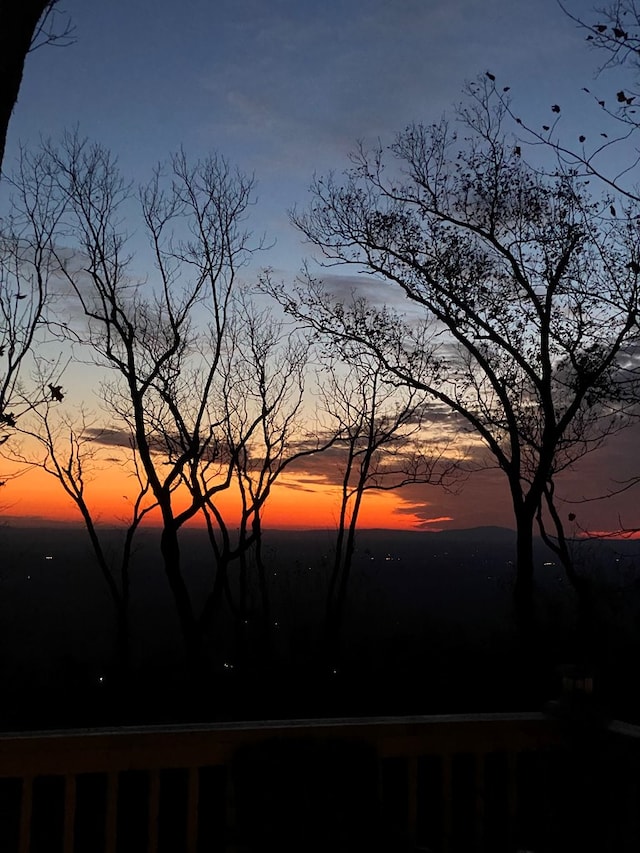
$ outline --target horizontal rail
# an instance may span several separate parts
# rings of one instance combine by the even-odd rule
[[[564,761],[572,742],[565,720],[540,713],[494,714],[258,721],[5,734],[0,736],[0,792],[11,804],[3,831],[12,842],[3,842],[2,853],[46,851],[113,853],[123,848],[148,853],[251,850],[249,827],[286,828],[286,820],[297,821],[297,809],[308,810],[308,818],[349,807],[354,814],[341,817],[349,827],[355,820],[372,831],[380,820],[403,840],[404,849],[448,851],[495,849],[511,850],[526,843],[528,827],[541,825],[541,814],[554,796],[564,796],[564,779],[580,782],[590,774],[590,758],[582,756],[577,770]],[[306,804],[298,789],[307,785],[321,805]],[[139,836],[136,842],[127,841],[132,816]],[[99,824],[90,844],[85,839],[90,821]],[[630,733],[609,725],[613,740]],[[265,818],[264,808],[274,808],[274,820]],[[614,850],[603,835],[601,850]],[[52,827],[43,841],[45,821]]]
[[[129,727],[7,734],[0,736],[0,777],[70,773],[108,772],[141,769],[163,769],[196,766],[228,764],[239,747],[262,741],[267,737],[283,740],[325,738],[359,740],[375,747],[379,757],[401,757],[428,753],[521,751],[559,744],[563,738],[562,726],[554,719],[542,713],[520,713],[516,714],[494,714],[294,720],[254,721],[192,726],[183,725],[167,726]]]

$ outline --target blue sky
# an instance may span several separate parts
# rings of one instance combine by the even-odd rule
[[[64,129],[73,129],[113,149],[133,183],[145,182],[155,164],[180,147],[193,159],[215,150],[257,178],[257,203],[252,211],[251,228],[275,245],[257,259],[258,266],[272,266],[281,279],[293,279],[308,251],[287,219],[288,208],[306,205],[312,174],[344,169],[356,140],[390,142],[394,133],[413,121],[433,122],[460,100],[464,83],[489,70],[510,90],[515,110],[537,127],[552,119],[551,104],[562,104],[563,132],[572,140],[585,131],[597,140],[602,117],[582,89],[585,85],[609,98],[620,86],[614,74],[594,80],[600,57],[588,49],[584,32],[565,16],[555,0],[257,0],[110,0],[59,0],[76,27],[76,42],[67,48],[41,48],[28,58],[22,89],[9,131],[5,167],[8,171],[20,143],[36,145],[40,136],[56,138]],[[611,474],[627,474],[629,454],[636,456],[637,436],[631,434],[585,463],[586,479],[576,486],[582,496],[606,492]],[[588,0],[565,0],[572,12],[590,22],[598,20]],[[621,505],[610,501],[601,525],[616,528]],[[482,506],[485,489],[480,477],[466,491],[477,490],[476,506]],[[468,523],[486,523],[486,518],[469,517]],[[499,518],[510,523],[508,506]]]
[[[561,101],[566,112],[585,109],[581,87],[592,83],[597,58],[588,50],[582,34],[552,0],[325,0],[321,3],[307,0],[111,0],[60,0],[76,27],[76,44],[66,48],[44,48],[29,56],[20,98],[10,127],[6,164],[9,168],[19,142],[34,143],[40,135],[56,137],[63,129],[78,126],[80,133],[102,142],[119,155],[124,171],[136,182],[143,181],[154,164],[182,145],[191,158],[216,150],[258,179],[258,199],[251,225],[277,245],[259,261],[293,275],[306,251],[286,219],[288,208],[305,203],[312,173],[343,169],[355,140],[384,141],[413,120],[432,122],[459,100],[464,82],[489,69],[511,90],[516,104],[533,117],[547,117],[550,103]],[[590,19],[590,2],[572,0],[571,9]]]

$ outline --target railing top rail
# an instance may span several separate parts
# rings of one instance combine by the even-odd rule
[[[219,721],[209,723],[141,725],[29,731],[0,733],[0,742],[27,739],[87,737],[100,737],[112,735],[135,736],[133,735],[226,732],[266,732],[285,729],[328,729],[357,727],[437,726],[476,723],[530,723],[552,721],[553,717],[542,712],[497,712],[491,713],[357,717],[312,718],[261,720]]]
[[[225,765],[234,760],[238,750],[268,740],[331,740],[358,741],[369,744],[380,758],[468,752],[519,751],[560,745],[565,737],[561,721],[543,713],[518,712],[456,715],[275,720],[226,722],[206,724],[109,728],[6,734],[0,737],[0,777],[57,774],[62,773],[111,772]]]

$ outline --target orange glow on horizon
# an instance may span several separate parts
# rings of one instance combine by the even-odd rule
[[[513,525],[506,503],[500,516],[480,511],[484,506],[495,512],[495,501],[486,501],[487,487],[480,481],[476,489],[470,488],[455,506],[449,496],[431,492],[428,500],[415,502],[401,492],[369,490],[364,498],[358,523],[359,529],[385,529],[434,532],[493,524],[509,527]],[[3,462],[0,477],[6,484],[0,488],[0,520],[24,526],[44,526],[60,523],[82,525],[82,519],[77,508],[56,479],[36,467],[19,475],[19,469]],[[286,481],[274,487],[261,515],[264,529],[337,529],[339,508],[339,488],[304,474],[298,482],[291,474]],[[96,524],[120,527],[130,522],[132,501],[136,495],[137,483],[123,467],[111,464],[86,480],[86,498]],[[607,530],[605,518],[591,529],[586,525],[579,538],[619,540],[640,540],[640,529],[627,531],[614,528],[614,522]],[[229,528],[236,528],[239,521],[239,498],[233,489],[218,495],[216,502]],[[144,526],[159,526],[160,520],[156,510],[143,521]],[[194,528],[205,525],[200,516],[196,516],[188,524]]]
[[[640,530],[622,531],[624,530],[616,530],[611,531],[603,530],[587,530],[580,534],[580,539],[587,539],[632,540],[640,540]]]
[[[42,525],[48,523],[83,523],[77,507],[55,478],[39,469],[33,469],[13,479],[8,475],[0,496],[3,515],[19,520],[21,524]],[[339,505],[339,490],[321,482],[309,484],[306,480],[304,488],[294,484],[275,486],[263,511],[263,527],[277,529],[335,529],[338,521]],[[128,523],[136,482],[121,468],[114,466],[101,472],[86,484],[85,496],[96,522],[109,525],[119,525]],[[451,517],[433,513],[434,517],[426,520],[411,510],[398,493],[370,491],[363,500],[358,524],[359,528],[408,529],[425,529],[437,530],[442,522],[452,522]],[[237,525],[239,516],[237,495],[231,490],[220,494],[217,504],[230,527]],[[146,522],[151,525],[159,523],[158,512],[151,512]],[[205,523],[198,516],[189,523],[193,526],[200,526]]]

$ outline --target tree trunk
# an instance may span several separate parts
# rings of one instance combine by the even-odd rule
[[[340,662],[342,655],[342,642],[349,583],[355,547],[355,537],[357,526],[357,520],[361,502],[362,493],[359,489],[347,532],[338,586],[334,594],[334,599],[332,613],[332,619],[330,627],[333,634],[330,645],[335,662]]]
[[[336,560],[329,590],[327,613],[327,645],[331,666],[340,662],[342,655],[342,638],[349,581],[355,547],[355,539],[358,519],[368,474],[370,457],[369,453],[360,468],[359,477],[348,526],[346,522],[348,499],[346,489],[347,478],[345,484],[336,549]]]
[[[345,506],[343,502],[336,543],[336,550],[327,592],[325,618],[325,650],[326,664],[331,670],[337,665],[340,655],[340,624],[342,620],[341,607],[341,596],[344,556],[345,518]]]
[[[335,554],[327,592],[326,609],[326,628],[327,640],[329,640],[333,627],[333,621],[337,590],[338,590],[343,562],[343,555],[346,526],[346,518],[349,498],[347,493],[348,479],[348,473],[344,479],[342,491],[342,497],[335,549]],[[349,461],[349,471],[351,463]]]
[[[122,599],[117,606],[116,621],[116,664],[117,678],[120,684],[125,688],[127,687],[131,668],[130,629],[129,623],[128,600]]]
[[[520,644],[523,661],[527,666],[533,661],[535,652],[534,634],[535,630],[533,542],[533,515],[525,512],[521,511],[516,513],[516,577],[514,591],[514,601],[517,631],[520,639]]]
[[[244,671],[248,669],[250,655],[249,640],[249,595],[248,580],[246,519],[242,518],[238,540],[239,582],[238,606],[236,620],[237,654],[237,664]]]
[[[24,65],[38,23],[44,12],[51,3],[51,0],[0,0],[0,169],[3,161],[7,132],[12,112],[18,96],[23,75]]]
[[[181,572],[180,553],[177,531],[165,523],[161,535],[160,547],[164,563],[165,572],[175,603],[188,660],[190,664],[197,667],[201,663],[202,651],[201,635],[194,614],[189,594]]]
[[[552,481],[545,491],[546,504],[555,528],[555,541],[546,532],[542,516],[542,507],[538,512],[538,520],[540,532],[544,542],[559,559],[564,569],[568,581],[576,595],[577,619],[577,638],[576,661],[585,665],[591,664],[594,659],[597,645],[595,636],[596,626],[595,600],[589,581],[578,573],[565,533],[564,526],[554,501],[554,485]]]
[[[230,596],[230,592],[228,588],[228,559],[219,556],[216,560],[216,569],[214,581],[212,589],[206,599],[199,618],[200,631],[204,633],[210,628],[214,621],[216,612],[220,607],[225,597],[229,600]]]
[[[256,570],[257,569],[262,608],[263,632],[263,645],[261,656],[263,660],[269,661],[271,656],[271,640],[272,622],[271,607],[267,577],[266,567],[263,560],[262,544],[262,533],[261,520],[257,509],[254,516],[252,528],[254,539]]]
[[[110,567],[92,517],[82,495],[74,499],[83,518],[88,535],[99,567],[108,588],[114,607],[116,624],[114,661],[119,682],[124,686],[127,681],[130,669],[129,581],[129,567],[134,536],[137,524],[130,526],[127,531],[121,559],[121,584],[119,589]]]

